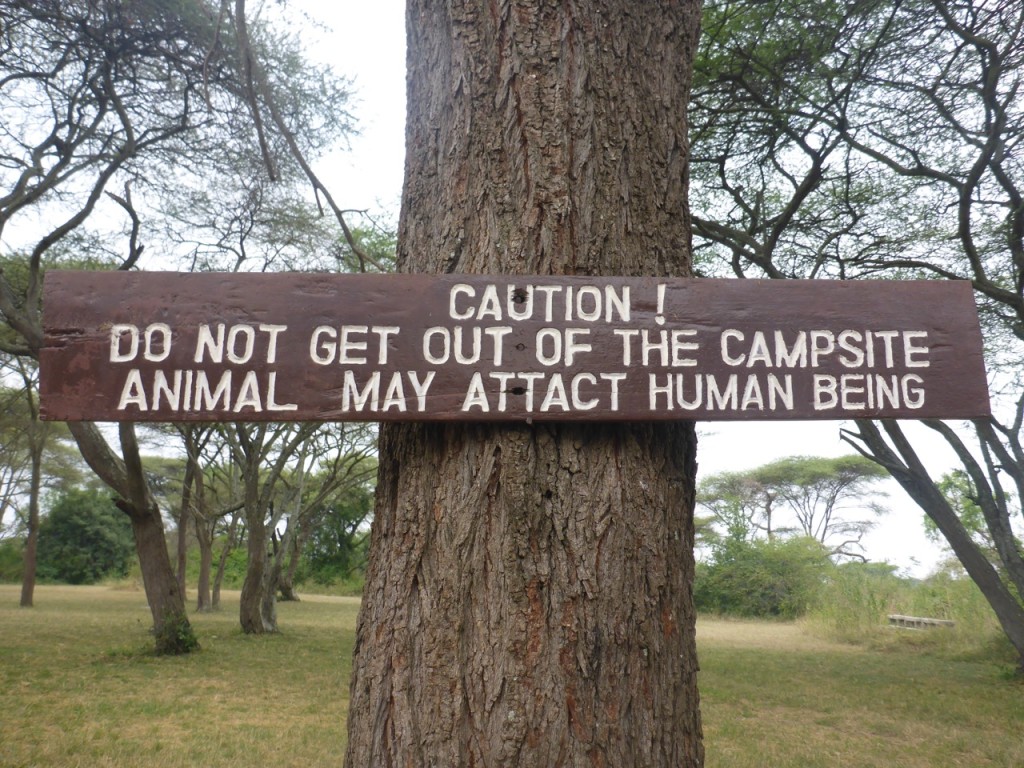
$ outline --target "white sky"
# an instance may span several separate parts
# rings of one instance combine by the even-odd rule
[[[361,134],[352,139],[350,150],[322,160],[317,169],[343,207],[390,213],[397,222],[404,160],[405,61],[404,0],[376,0],[373,4],[351,0],[292,0],[291,9],[300,9],[332,28],[331,34],[312,32],[308,39],[311,55],[331,63],[338,73],[353,78],[356,95],[354,112]],[[700,476],[752,468],[782,457],[796,455],[837,456],[853,452],[839,437],[841,422],[771,422],[740,424],[723,422],[702,424],[698,458]],[[942,550],[925,537],[920,510],[892,480],[881,486],[890,494],[886,502],[891,511],[864,541],[871,560],[890,562],[911,575],[926,576],[943,557]],[[919,437],[914,443],[939,473],[955,465],[942,440],[923,427],[911,424],[907,429]]]

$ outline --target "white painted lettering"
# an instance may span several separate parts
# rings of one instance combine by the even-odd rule
[[[599,405],[599,399],[595,397],[587,400],[582,399],[581,394],[581,383],[585,381],[592,386],[597,386],[597,379],[591,373],[580,373],[573,377],[571,384],[572,405],[574,410],[579,410],[583,411],[595,408]]]
[[[118,405],[118,410],[124,410],[130,405],[134,405],[141,411],[148,411],[148,406],[145,391],[140,371],[137,369],[132,369],[127,376]]]
[[[318,326],[311,336],[309,350],[311,360],[318,365],[328,365],[334,362],[337,348],[336,342],[337,336],[335,329],[329,326]],[[328,341],[323,341],[325,336]]]
[[[626,373],[601,373],[599,376],[601,380],[609,382],[610,387],[611,409],[614,412],[619,410],[619,384],[626,379]]]
[[[551,376],[548,382],[546,395],[541,404],[540,409],[543,412],[549,412],[553,407],[557,407],[563,412],[571,410],[571,408],[566,390],[561,374],[556,373]]]
[[[727,365],[734,366],[738,366],[743,365],[746,360],[746,354],[733,355],[730,351],[729,341],[734,339],[738,342],[744,342],[744,334],[738,330],[734,329],[727,329],[721,333],[720,341],[721,347],[721,358]]]
[[[169,325],[162,323],[148,325],[145,332],[145,348],[144,355],[145,359],[151,362],[162,362],[170,355],[172,343],[172,332]]]
[[[269,335],[267,349],[266,362],[271,364],[276,363],[278,336],[287,330],[287,325],[279,325],[259,324],[258,330]]]
[[[462,413],[468,412],[474,408],[478,408],[483,412],[489,412],[490,408],[483,382],[482,376],[480,372],[474,372],[461,408]]]
[[[925,359],[918,359],[917,355],[926,356],[930,353],[927,345],[923,346],[918,346],[913,343],[917,339],[927,340],[928,332],[924,331],[908,331],[903,333],[904,357],[904,361],[907,368],[925,368],[930,367],[930,361]]]
[[[229,361],[236,364],[243,364],[249,362],[253,355],[255,344],[255,332],[253,328],[247,325],[235,325],[228,331],[226,350]],[[243,342],[241,353],[238,349],[238,342],[240,336]]]
[[[220,364],[223,360],[226,327],[224,323],[217,323],[216,328],[216,336],[212,335],[209,324],[203,324],[199,326],[194,361],[201,364],[208,355],[211,362]]]
[[[417,410],[420,412],[426,412],[426,397],[435,376],[435,372],[429,371],[421,382],[418,373],[414,371],[408,371],[407,375],[416,397],[417,403]]]
[[[244,377],[236,399],[233,410],[236,414],[246,408],[251,408],[256,412],[263,412],[257,376],[255,371],[248,371]]]
[[[346,370],[344,374],[342,394],[342,411],[349,411],[354,410],[363,411],[369,404],[369,410],[375,412],[379,410],[380,379],[380,371],[374,371],[369,377],[363,388],[359,390],[354,373],[350,370]]]
[[[288,412],[298,410],[298,405],[294,403],[282,403],[280,404],[276,402],[277,374],[276,370],[268,373],[266,405],[268,411],[281,412]]]
[[[120,363],[132,361],[137,357],[139,348],[139,330],[137,326],[130,324],[113,324],[110,330],[110,362]],[[128,340],[128,349],[124,352],[122,341],[126,335]]]
[[[811,358],[811,367],[816,368],[820,366],[822,357],[826,357],[832,354],[835,348],[835,340],[833,332],[825,330],[811,330],[809,336],[810,336]]]
[[[475,297],[475,292],[471,285],[460,283],[452,286],[449,298],[449,315],[452,319],[461,320],[471,319],[473,316],[473,309],[461,311],[456,307],[457,295],[465,295],[471,298]]]
[[[369,332],[368,326],[362,325],[353,325],[351,326],[342,326],[340,330],[340,337],[338,345],[338,363],[344,365],[361,365],[367,363],[367,358],[361,355],[353,356],[353,352],[366,352],[369,344],[364,340],[351,338],[353,334],[363,335]]]

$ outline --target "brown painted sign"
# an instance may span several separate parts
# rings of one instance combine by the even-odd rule
[[[979,326],[969,283],[944,281],[785,281],[513,276],[51,272],[45,277],[45,343],[40,357],[43,418],[62,420],[202,421],[383,420],[730,420],[887,418],[974,418],[990,413]]]

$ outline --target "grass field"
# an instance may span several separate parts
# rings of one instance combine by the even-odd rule
[[[141,592],[100,587],[39,587],[35,609],[19,609],[17,586],[0,587],[0,766],[213,768],[244,765],[314,767],[340,765],[344,747],[349,668],[358,602],[354,598],[306,596],[302,603],[279,606],[281,634],[253,639],[240,634],[231,593],[222,613],[192,617],[204,650],[187,658],[156,658],[150,655],[149,615]],[[884,650],[870,650],[818,640],[799,625],[701,620],[698,630],[707,766],[726,768],[895,767],[1024,766],[1024,685],[1010,677],[1006,667],[994,661],[951,657],[890,643]]]

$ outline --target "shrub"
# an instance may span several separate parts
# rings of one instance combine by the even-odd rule
[[[40,525],[37,558],[37,572],[40,579],[61,581],[73,584],[85,584],[94,583],[108,576],[122,577],[126,575],[135,553],[134,540],[129,520],[104,493],[93,490],[71,490],[60,496]]]
[[[782,540],[762,540],[726,539],[715,546],[710,562],[700,564],[697,571],[694,594],[698,611],[743,617],[768,617],[792,619],[803,615],[817,598],[827,572],[833,567],[823,547],[815,540],[802,537]]]
[[[847,563],[832,569],[819,599],[809,615],[809,624],[817,633],[830,639],[876,647],[893,644],[908,645],[959,656],[1000,657],[1007,655],[1008,644],[990,607],[974,583],[963,574],[940,572],[922,580],[898,576],[894,567],[883,564]],[[918,632],[894,631],[887,623],[890,613],[954,620],[955,628]]]
[[[24,540],[20,538],[0,539],[0,583],[18,583],[22,578],[24,562]]]

